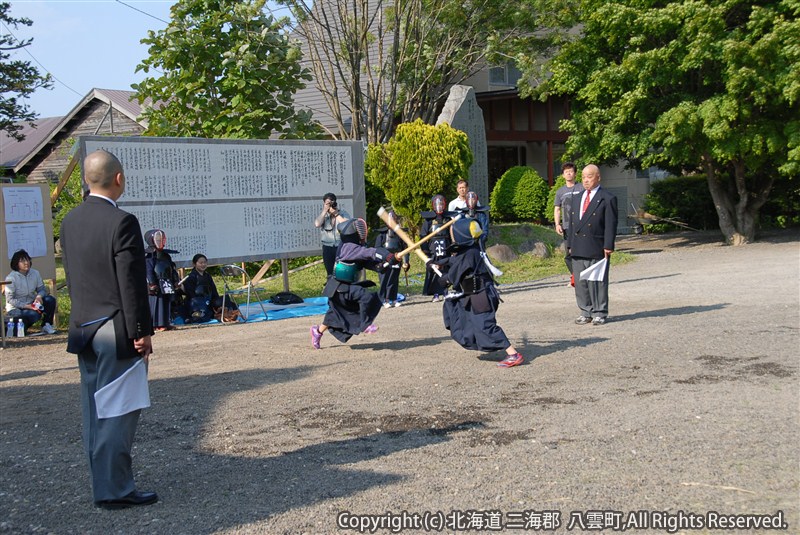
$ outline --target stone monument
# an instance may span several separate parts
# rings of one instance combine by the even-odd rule
[[[482,111],[476,101],[474,87],[460,85],[454,85],[451,90],[443,109],[437,120],[436,124],[447,123],[452,127],[465,132],[468,137],[474,160],[469,169],[469,182],[470,190],[475,191],[478,195],[481,205],[489,205],[487,150],[485,128]]]

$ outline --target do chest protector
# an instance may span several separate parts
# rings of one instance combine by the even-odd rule
[[[353,263],[349,263],[340,261],[336,261],[333,271],[333,276],[337,281],[345,283],[352,283],[356,282],[360,269],[360,268]]]

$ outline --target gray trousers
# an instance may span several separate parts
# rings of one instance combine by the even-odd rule
[[[81,396],[83,419],[83,441],[92,479],[93,497],[95,502],[123,497],[136,489],[133,475],[131,453],[134,436],[141,411],[137,410],[122,416],[98,420],[94,396],[95,392],[115,380],[138,361],[138,358],[128,359],[117,359],[114,323],[109,320],[99,329],[90,345],[78,357],[81,376]]]
[[[607,265],[603,281],[595,281],[579,280],[580,272],[602,259],[592,259],[572,257],[571,260],[572,268],[575,280],[575,287],[576,301],[582,315],[586,317],[607,317],[608,313],[608,289],[609,269],[610,263]]]

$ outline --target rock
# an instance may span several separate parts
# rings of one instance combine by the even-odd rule
[[[504,244],[497,244],[489,247],[486,252],[492,261],[504,263],[511,262],[517,259],[518,255],[508,246]]]
[[[530,240],[523,242],[520,246],[520,252],[528,254],[537,258],[549,258],[551,255],[548,247],[544,242],[537,240]]]

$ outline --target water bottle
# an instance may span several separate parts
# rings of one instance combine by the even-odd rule
[[[16,331],[16,336],[22,338],[20,337],[25,337],[25,328],[24,321],[20,318],[18,321]]]
[[[5,333],[6,337],[11,337],[15,336],[14,328],[15,324],[15,320],[12,318],[8,318],[8,321],[6,327],[6,331]]]

